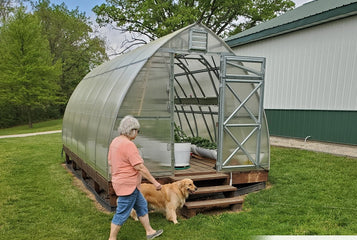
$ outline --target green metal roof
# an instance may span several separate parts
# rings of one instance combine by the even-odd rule
[[[307,3],[299,7],[269,21],[260,24],[254,27],[230,37],[225,40],[230,47],[234,47],[252,42],[298,30],[338,19],[343,18],[357,14],[357,0],[316,0]]]

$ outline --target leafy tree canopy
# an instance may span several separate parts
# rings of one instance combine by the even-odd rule
[[[0,0],[0,23],[4,23],[13,11],[15,10],[15,6],[17,2],[16,0]]]
[[[132,33],[132,39],[127,42],[130,47],[136,44],[142,44],[144,35],[147,39],[152,40],[161,37],[195,22],[201,22],[222,38],[232,35],[254,26],[261,22],[271,19],[291,9],[296,5],[290,0],[192,0],[145,0],[141,1],[133,0],[106,0],[105,4],[94,6],[93,11],[98,15],[96,20],[100,25],[112,24],[121,31]]]
[[[105,41],[93,35],[91,25],[87,17],[77,9],[69,11],[65,4],[51,6],[49,0],[43,0],[34,5],[35,11],[34,13],[40,18],[43,26],[42,31],[49,41],[51,52],[54,56],[54,61],[61,61],[62,65],[62,73],[60,79],[61,92],[64,99],[68,100],[74,89],[78,84],[91,69],[108,59],[108,58],[105,52]],[[62,110],[64,112],[64,105]]]
[[[63,114],[66,104],[74,89],[78,84],[91,69],[108,59],[105,50],[105,41],[93,34],[92,25],[87,17],[77,9],[69,11],[65,4],[51,5],[50,0],[33,1],[29,0],[0,0],[0,110],[1,114],[0,127],[6,127],[24,123],[25,113],[27,118],[33,116],[35,121],[42,120],[54,117],[59,117]],[[22,2],[29,2],[33,8],[25,11]],[[21,8],[21,11],[16,10]]]
[[[60,101],[57,95],[59,88],[57,81],[61,71],[61,64],[54,61],[49,48],[48,40],[41,33],[41,24],[38,18],[34,15],[25,13],[24,8],[20,7],[17,11],[1,28],[0,33],[0,70],[0,101],[15,105],[16,106],[21,106],[27,115],[29,126],[32,127],[32,109],[45,107],[51,104],[57,103]]]

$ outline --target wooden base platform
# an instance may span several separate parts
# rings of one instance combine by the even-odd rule
[[[214,174],[217,172],[215,167],[216,165],[216,160],[212,159],[207,159],[194,155],[192,155],[190,162],[190,168],[182,170],[175,170],[174,176],[179,178],[185,176],[197,175],[206,174],[204,175],[210,174]],[[232,171],[232,185],[241,184],[253,183],[262,182],[267,182],[268,178],[268,170],[253,170],[251,171]],[[224,174],[230,175],[230,173],[226,173],[222,172]]]
[[[258,170],[246,172],[233,172],[231,173],[217,172],[215,168],[216,161],[212,159],[204,159],[197,156],[192,156],[190,163],[190,167],[186,169],[177,169],[172,176],[157,178],[163,184],[176,181],[185,178],[189,178],[193,180],[198,189],[196,193],[191,195],[187,200],[181,214],[190,218],[200,212],[217,207],[222,208],[230,207],[235,210],[241,209],[243,203],[243,199],[239,195],[264,188],[268,178],[268,171],[262,170]],[[69,149],[63,145],[63,149],[66,154],[66,159],[67,167],[73,171],[86,185],[95,195],[97,199],[104,207],[110,211],[114,211],[116,207],[116,201],[117,197],[113,189],[112,184],[99,174]],[[244,189],[240,189],[240,186],[244,186]]]

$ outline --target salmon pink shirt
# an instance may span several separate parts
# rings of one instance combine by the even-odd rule
[[[140,189],[141,179],[142,181],[141,174],[133,167],[138,164],[145,163],[140,155],[138,150],[134,143],[126,137],[121,135],[121,136],[115,138],[110,145],[109,149],[108,158],[108,163],[111,168],[112,180],[112,184],[115,192],[117,196],[125,196],[129,195],[134,192],[136,188]]]

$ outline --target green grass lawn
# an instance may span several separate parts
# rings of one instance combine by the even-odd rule
[[[179,224],[175,225],[168,221],[159,213],[149,214],[153,228],[164,228],[164,233],[159,239],[249,239],[255,235],[357,235],[357,208],[356,204],[357,194],[357,159],[336,156],[300,150],[273,147],[271,153],[271,170],[269,174],[269,187],[257,193],[250,194],[246,197],[242,213],[227,212],[217,215],[200,214],[190,219],[179,219]],[[32,239],[95,240],[108,239],[109,229],[112,214],[103,213],[96,209],[94,204],[83,192],[73,185],[73,178],[62,165],[64,160],[61,156],[61,133],[56,134],[19,138],[0,139],[0,239]],[[145,239],[145,232],[140,223],[129,219],[123,227],[118,239]]]
[[[0,129],[0,136],[2,135],[21,134],[37,132],[48,131],[57,130],[61,130],[62,128],[62,119],[57,119],[59,120],[51,120],[43,122],[38,123],[34,123],[32,128],[29,128],[28,125],[23,125],[10,128]]]

